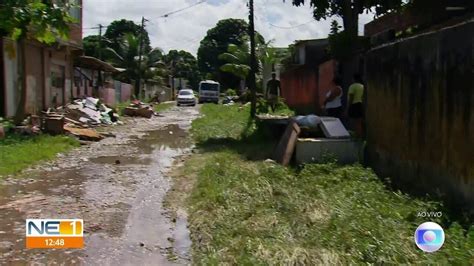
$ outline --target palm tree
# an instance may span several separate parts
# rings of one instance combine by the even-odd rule
[[[152,80],[162,81],[162,78],[165,73],[163,64],[161,61],[163,54],[162,50],[158,48],[152,49],[151,51],[143,53],[141,63],[139,63],[139,52],[140,42],[139,38],[134,35],[129,33],[124,35],[121,42],[119,44],[119,48],[115,50],[109,47],[105,49],[114,66],[125,69],[126,70],[118,75],[118,79],[131,83],[133,79],[136,83],[135,90],[135,96],[139,97],[140,93],[140,89],[138,85],[138,81],[139,77],[145,80],[154,79]]]
[[[245,43],[239,46],[232,44],[228,45],[228,52],[219,55],[219,59],[228,62],[220,67],[222,71],[230,73],[241,79],[241,92],[244,88],[246,83],[246,79],[249,73],[250,69],[249,63],[250,61],[250,52],[248,44]]]
[[[246,42],[239,46],[232,44],[228,45],[228,51],[220,55],[219,59],[228,62],[220,67],[222,71],[230,73],[240,78],[245,86],[245,81],[250,71],[250,49],[248,43]],[[259,80],[263,80],[264,73],[270,72],[275,70],[274,67],[276,63],[278,63],[280,56],[275,48],[271,47],[271,41],[264,43],[257,43],[256,51],[258,70],[257,77]]]

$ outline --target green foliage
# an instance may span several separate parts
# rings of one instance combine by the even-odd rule
[[[117,51],[107,46],[104,50],[104,55],[116,66],[126,70],[117,75],[118,79],[125,82],[130,83],[134,80],[138,80],[139,75],[143,80],[154,80],[160,82],[164,72],[164,66],[161,61],[163,54],[159,47],[149,51],[143,51],[141,63],[139,63],[139,50],[140,42],[139,38],[132,34],[127,33],[123,36],[122,40],[119,44],[120,47]],[[135,95],[139,95],[139,88],[135,87]]]
[[[225,19],[219,21],[215,27],[209,30],[204,38],[200,43],[200,46],[198,50],[198,61],[200,73],[209,73],[211,78],[220,82],[223,87],[237,88],[240,81],[240,79],[232,74],[225,72],[220,69],[221,66],[227,63],[225,60],[220,59],[216,56],[227,52],[228,46],[231,44],[238,46],[248,42],[248,23],[241,19]],[[257,43],[265,43],[264,39],[258,32],[256,35]]]
[[[119,49],[120,50],[123,37],[127,34],[131,34],[134,35],[139,36],[142,29],[141,26],[136,24],[132,21],[124,19],[116,20],[110,23],[104,35],[104,40],[108,42],[108,46],[113,49],[120,53]],[[149,52],[152,50],[148,33],[146,30],[143,30],[143,48],[145,53]]]
[[[10,129],[14,127],[14,123],[11,121],[2,117],[0,117],[0,125],[3,126],[5,132],[9,131]]]
[[[33,38],[42,43],[51,44],[57,41],[57,38],[65,40],[69,35],[69,28],[68,24],[76,21],[68,13],[73,6],[69,4],[55,5],[55,6],[48,1],[34,0],[27,0],[21,1],[7,0],[1,2],[0,15],[0,32],[4,32],[14,40],[19,40],[24,39],[28,36]]]
[[[397,191],[388,190],[372,171],[358,165],[340,166],[333,163],[304,165],[300,172],[270,162],[252,161],[241,155],[255,153],[273,146],[265,139],[257,138],[258,133],[252,121],[248,107],[212,105],[204,105],[202,109],[203,116],[192,122],[192,132],[201,152],[187,160],[184,167],[188,175],[197,175],[197,181],[189,199],[189,227],[193,244],[193,262],[198,265],[236,264],[241,265],[338,265],[387,264],[472,265],[474,256],[474,228],[466,230],[447,217],[432,220],[444,226],[447,240],[441,250],[432,254],[424,253],[415,246],[413,239],[415,228],[426,219],[417,217],[418,212],[444,210],[440,203],[417,199]],[[210,148],[213,144],[220,147]]]
[[[241,79],[245,80],[247,77],[250,70],[249,61],[250,63],[250,56],[249,47],[247,43],[245,43],[239,46],[232,44],[228,45],[228,52],[220,54],[218,58],[226,63],[221,66],[219,70],[230,73]]]
[[[211,104],[204,104],[200,110],[204,114],[202,118],[197,119],[192,122],[192,127],[191,131],[197,142],[204,142],[209,139],[216,138],[229,138],[240,139],[244,131],[248,130],[245,135],[251,134],[255,128],[253,121],[249,127],[249,119],[250,107],[240,107],[237,105],[227,106]]]
[[[310,6],[314,8],[313,13],[314,18],[318,20],[325,19],[329,17],[336,16],[344,17],[345,2],[349,0],[293,0],[293,5],[299,6],[309,2]],[[366,11],[375,12],[377,16],[379,16],[391,11],[398,9],[402,6],[403,0],[358,0],[354,1],[349,1],[349,7],[353,8],[359,15]]]
[[[56,155],[58,153],[67,151],[75,147],[79,146],[79,142],[72,138],[64,136],[55,136],[43,135],[32,137],[26,137],[14,135],[7,135],[6,139],[0,140],[0,176],[4,175],[15,174],[37,162],[44,160],[53,159]]]
[[[269,113],[275,115],[281,115],[292,116],[294,115],[294,111],[289,108],[286,104],[284,98],[279,97],[275,105],[275,110],[273,113],[267,100],[263,98],[258,98],[257,101],[257,114],[264,114]]]
[[[165,64],[170,71],[170,74],[177,78],[183,78],[189,81],[189,83],[193,89],[197,89],[200,81],[201,81],[201,75],[198,68],[198,64],[196,59],[193,55],[186,51],[182,50],[169,50],[168,54],[164,55],[163,60]]]
[[[190,199],[191,208],[190,227],[192,237],[195,241],[193,259],[198,264],[268,264],[273,265],[288,264],[292,265],[415,264],[462,265],[473,261],[474,227],[468,233],[455,223],[446,228],[446,244],[438,253],[428,254],[418,250],[413,242],[413,235],[417,226],[426,220],[415,217],[419,211],[440,209],[439,204],[418,200],[401,193],[387,190],[379,179],[371,171],[358,166],[340,166],[333,164],[306,165],[299,174],[290,169],[270,163],[246,161],[230,150],[211,154],[193,170],[198,173],[198,181]]]
[[[100,58],[99,53],[99,36],[97,35],[91,35],[84,38],[83,37],[83,42],[84,54],[87,56],[91,56],[96,58]],[[103,51],[106,47],[105,42],[103,42],[102,47]],[[110,60],[104,59],[108,62]]]
[[[228,89],[227,89],[225,93],[227,97],[228,96],[236,96],[237,94],[235,90],[230,88]]]

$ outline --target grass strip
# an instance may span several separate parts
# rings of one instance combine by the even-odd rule
[[[59,153],[67,151],[75,147],[79,146],[79,142],[71,137],[63,136],[58,136],[42,135],[31,137],[26,137],[14,135],[11,135],[0,141],[0,176],[18,173],[22,170],[40,161],[52,159]]]
[[[474,228],[467,230],[445,215],[431,220],[440,224],[445,228],[446,240],[441,250],[432,254],[424,253],[416,247],[413,239],[415,228],[427,219],[416,216],[419,212],[443,210],[440,203],[412,197],[401,192],[389,190],[371,170],[358,165],[340,166],[333,163],[321,164],[308,164],[299,169],[288,168],[266,161],[250,159],[253,152],[264,152],[268,141],[258,137],[258,132],[249,118],[248,107],[204,105],[202,109],[203,116],[193,122],[192,133],[202,154],[194,154],[185,164],[187,176],[195,176],[194,187],[188,199],[189,209],[189,226],[193,243],[193,259],[195,264],[211,265],[224,264],[263,265],[373,264],[413,264],[474,265]]]

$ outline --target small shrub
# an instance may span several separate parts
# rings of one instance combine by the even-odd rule
[[[235,96],[237,95],[236,91],[230,88],[228,89],[227,89],[225,94],[227,95],[225,96]]]

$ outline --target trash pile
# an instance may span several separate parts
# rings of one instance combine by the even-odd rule
[[[130,103],[130,105],[123,110],[123,114],[129,116],[133,116],[131,117],[138,116],[147,118],[151,118],[154,115],[158,115],[153,111],[153,106],[142,102],[138,100],[135,100]]]
[[[71,123],[78,126],[85,127],[83,126],[93,127],[103,125],[122,124],[119,120],[119,115],[112,109],[108,107],[104,104],[100,103],[99,99],[88,97],[84,99],[80,99],[66,105],[66,106],[57,108],[56,112],[62,115],[64,115],[66,122]]]

